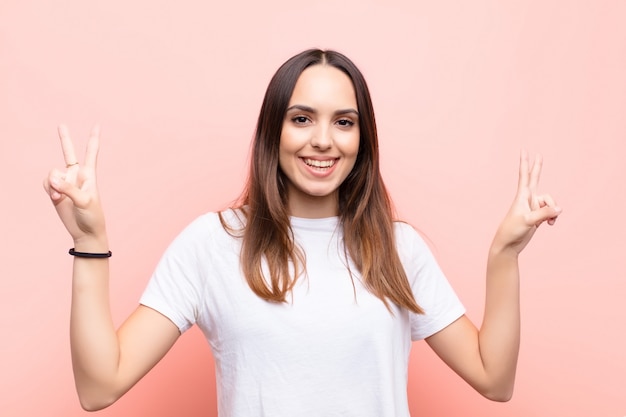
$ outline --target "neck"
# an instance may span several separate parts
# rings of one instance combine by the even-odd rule
[[[338,190],[329,195],[321,196],[313,196],[290,188],[288,196],[288,208],[290,216],[305,218],[323,218],[338,216]]]

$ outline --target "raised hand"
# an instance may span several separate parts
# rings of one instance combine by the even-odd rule
[[[527,151],[522,151],[520,156],[519,179],[517,193],[512,205],[499,227],[494,239],[493,248],[497,250],[513,250],[517,255],[525,248],[539,226],[545,222],[552,226],[562,211],[556,204],[553,198],[548,194],[540,194],[537,190],[542,168],[543,161],[541,155],[535,157],[531,168]]]
[[[62,222],[76,243],[86,239],[106,240],[105,221],[99,198],[96,181],[96,169],[99,146],[99,127],[95,126],[91,132],[86,151],[84,162],[80,163],[76,156],[73,143],[66,126],[60,125],[58,131],[65,162],[65,169],[53,169],[44,180],[44,188],[53,203]]]

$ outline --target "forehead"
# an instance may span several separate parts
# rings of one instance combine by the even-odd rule
[[[318,64],[310,67],[304,70],[298,79],[294,88],[290,101],[290,105],[299,104],[305,104],[312,107],[323,107],[328,106],[344,108],[352,108],[356,109],[357,105],[356,96],[353,84],[349,77],[342,71],[332,66],[328,65]]]

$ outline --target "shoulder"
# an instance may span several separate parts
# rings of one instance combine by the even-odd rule
[[[198,216],[194,219],[180,232],[179,236],[187,239],[191,239],[204,236],[218,228],[220,224],[218,212],[209,212]]]
[[[236,209],[229,209],[219,212],[208,212],[198,216],[185,227],[183,233],[194,235],[195,234],[201,234],[206,235],[207,232],[212,233],[227,230],[237,231],[243,228],[245,224],[245,217],[243,211]]]
[[[402,221],[394,221],[394,236],[396,245],[396,249],[403,265],[409,269],[421,269],[436,262],[429,245],[419,232],[410,224]]]
[[[398,250],[405,248],[412,250],[416,250],[424,249],[428,250],[428,246],[418,231],[409,223],[402,221],[394,221],[394,237]]]
[[[187,224],[174,240],[170,246],[190,249],[191,247],[204,248],[218,246],[231,241],[239,236],[239,232],[243,230],[244,220],[243,213],[230,209],[219,212],[208,212],[200,215]]]

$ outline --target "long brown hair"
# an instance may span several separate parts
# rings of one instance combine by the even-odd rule
[[[359,150],[354,168],[339,188],[338,207],[346,253],[357,267],[368,290],[383,301],[388,308],[390,301],[415,313],[424,313],[415,300],[395,246],[392,205],[380,174],[378,140],[373,108],[369,91],[363,75],[347,57],[335,51],[310,49],[291,58],[278,69],[269,83],[261,108],[253,143],[248,180],[236,207],[245,217],[243,229],[239,231],[242,237],[241,266],[250,287],[260,298],[275,302],[284,302],[304,267],[305,256],[295,244],[287,207],[287,180],[279,166],[279,147],[284,117],[295,85],[301,73],[308,67],[321,64],[333,66],[346,74],[352,81],[356,95],[359,116],[360,138]],[[223,226],[230,232],[234,231],[220,215]],[[268,276],[264,275],[262,265],[265,258]],[[290,261],[293,267],[290,274]]]

